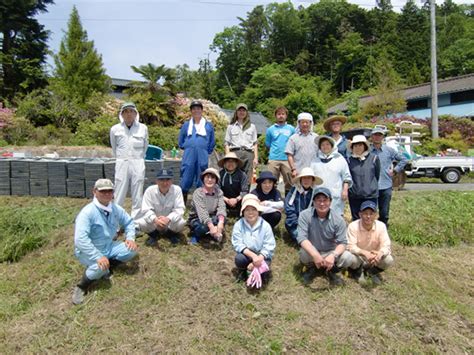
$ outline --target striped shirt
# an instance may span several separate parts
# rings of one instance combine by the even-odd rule
[[[213,194],[209,194],[205,192],[204,188],[198,188],[194,191],[189,216],[189,222],[198,219],[200,223],[207,224],[211,221],[213,216],[220,216],[226,217],[226,208],[225,203],[223,197],[223,193],[221,189],[217,186],[216,186]]]
[[[305,167],[310,167],[311,163],[316,157],[316,155],[318,148],[314,142],[314,139],[318,136],[315,132],[310,132],[307,134],[303,134],[300,132],[294,134],[290,137],[285,149],[285,153],[288,155],[290,154],[293,156],[297,171],[300,172]]]

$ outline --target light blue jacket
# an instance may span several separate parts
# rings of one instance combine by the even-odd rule
[[[253,228],[242,218],[234,224],[232,235],[232,244],[236,252],[241,253],[247,248],[256,253],[262,254],[265,259],[272,259],[276,244],[272,229],[269,223],[259,217]]]
[[[105,211],[99,208],[91,202],[82,209],[76,218],[75,225],[75,231],[74,240],[76,257],[85,256],[91,260],[97,261],[101,257],[110,253],[114,239],[120,226],[122,226],[125,230],[127,240],[135,240],[135,228],[133,220],[125,211],[122,207],[112,204],[112,211],[107,218]]]

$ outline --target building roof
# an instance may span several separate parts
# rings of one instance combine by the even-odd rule
[[[474,73],[461,76],[440,80],[438,80],[438,95],[448,94],[470,90],[474,90]],[[424,83],[402,89],[401,88],[401,93],[405,100],[410,101],[431,97],[431,83]],[[347,111],[347,101],[338,104],[328,109],[326,113],[330,114]],[[367,95],[359,97],[359,105],[361,106],[373,99],[373,96]]]
[[[256,126],[257,134],[259,135],[264,134],[266,130],[271,124],[265,116],[258,112],[250,112],[249,110],[250,118],[251,122]],[[220,110],[225,113],[228,117],[230,122],[232,118],[235,110],[222,109]]]
[[[111,78],[112,84],[112,85],[117,86],[123,86],[127,87],[132,81],[133,80],[123,79],[115,78]]]

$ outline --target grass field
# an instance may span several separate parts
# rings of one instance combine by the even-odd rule
[[[71,291],[83,270],[72,254],[73,217],[87,200],[20,197],[0,198],[0,222],[8,225],[16,215],[7,214],[9,209],[28,205],[37,218],[46,220],[50,213],[57,217],[37,228],[37,236],[45,239],[39,248],[11,263],[0,263],[0,353],[33,352],[74,353],[123,352],[151,353],[158,352],[191,353],[223,352],[244,353],[327,353],[441,353],[472,353],[474,349],[474,284],[473,237],[474,193],[399,192],[394,195],[391,230],[394,238],[393,252],[396,262],[395,266],[384,274],[385,282],[381,287],[362,287],[347,278],[345,288],[330,289],[325,279],[317,278],[309,288],[302,285],[296,247],[287,240],[285,235],[277,240],[277,249],[273,264],[273,278],[267,287],[259,292],[249,292],[242,283],[236,283],[232,271],[234,254],[228,240],[222,249],[202,248],[183,244],[173,248],[167,240],[160,240],[160,248],[152,249],[144,246],[144,237],[138,239],[141,255],[132,263],[119,269],[110,282],[102,281],[95,286],[82,306],[73,306],[70,301]],[[439,247],[427,247],[420,244],[435,245]],[[8,236],[2,234],[0,242]]]

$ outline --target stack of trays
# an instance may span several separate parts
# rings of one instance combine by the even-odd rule
[[[29,180],[29,161],[25,159],[26,160],[12,160],[10,168],[11,177],[10,181],[11,187],[11,195],[30,195]]]
[[[0,159],[0,195],[9,195],[11,194],[10,183],[10,173],[11,161],[8,159]]]
[[[106,159],[108,160],[104,160],[104,174],[105,178],[110,179],[113,183],[115,179],[115,159]]]
[[[145,163],[146,170],[145,171],[145,176],[144,189],[156,183],[156,176],[159,170],[163,169],[163,160],[146,160]]]
[[[70,197],[77,197],[81,198],[85,197],[85,180],[83,179],[67,179],[67,196]]]
[[[66,196],[67,194],[66,186],[67,172],[67,161],[63,160],[48,161],[48,178],[49,196]]]
[[[165,160],[163,166],[164,169],[169,169],[173,171],[173,184],[179,185],[180,183],[180,174],[181,164],[181,160]]]
[[[30,160],[29,168],[30,174],[30,194],[33,196],[49,196],[48,185],[48,162],[44,160],[39,159],[37,160]]]
[[[72,197],[85,197],[85,159],[77,159],[68,162],[67,167],[67,196]]]
[[[98,179],[104,178],[104,164],[103,160],[99,159],[91,159],[86,161],[84,166],[85,184],[85,196],[89,198],[92,197],[92,190],[95,183]]]

